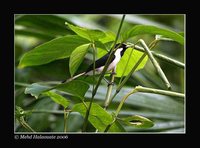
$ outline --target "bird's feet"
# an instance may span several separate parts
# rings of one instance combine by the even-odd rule
[[[110,85],[114,85],[114,82],[112,82],[108,81],[104,76],[103,79],[107,82],[108,86]]]
[[[107,82],[108,84],[108,86],[113,85],[114,85],[114,82]]]

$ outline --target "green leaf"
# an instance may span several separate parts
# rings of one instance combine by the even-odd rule
[[[109,124],[113,121],[113,118],[111,114],[110,114],[102,108],[102,107],[95,103],[92,103],[92,104],[88,120],[89,120],[92,125],[97,129],[98,129],[99,132],[103,132]],[[84,118],[87,110],[85,105],[81,103],[74,105],[72,111],[79,112]],[[119,122],[116,122],[110,127],[109,132],[122,132],[126,131],[124,129]],[[86,102],[87,106],[89,106],[89,102]]]
[[[154,124],[152,121],[145,117],[137,115],[132,116],[121,119],[120,121],[122,120],[124,123],[130,125],[128,126],[133,126],[139,128],[149,128],[153,126]]]
[[[85,44],[83,45],[82,45],[76,48],[72,53],[70,57],[69,64],[69,68],[71,76],[75,75],[73,74],[75,73],[82,62],[85,56],[88,51],[88,49],[90,45],[91,44]]]
[[[88,41],[76,35],[68,35],[68,36],[57,38],[55,39],[38,46],[32,50],[29,51],[23,55],[21,59],[18,67],[21,68],[23,68],[29,66],[40,65],[45,64],[58,59],[61,59],[69,57],[75,48],[83,44],[89,43],[88,42]]]
[[[69,101],[64,97],[54,92],[51,91],[43,93],[43,95],[48,96],[56,103],[61,105],[65,108],[67,108],[69,104]]]
[[[23,26],[23,30],[30,30],[30,29],[38,32],[47,34],[48,35],[53,36],[55,37],[59,35],[63,35],[72,34],[73,32],[65,27],[64,23],[69,20],[63,18],[59,16],[53,15],[43,15],[39,14],[41,15],[19,15],[19,17],[15,19],[15,25],[22,26]]]
[[[78,97],[83,100],[84,98],[85,93],[86,93],[89,88],[89,85],[83,81],[75,80],[72,81],[68,83],[61,84],[56,87],[56,89],[66,92],[74,96]]]
[[[82,81],[74,80],[75,81],[70,81],[72,82],[57,85],[55,89],[66,92],[73,96],[75,96],[83,100],[84,98],[84,96],[88,89],[89,89],[89,85],[86,83]],[[36,100],[39,96],[40,95],[45,92],[45,93],[52,87],[42,85],[37,83],[34,83],[32,84],[25,89],[25,94],[30,94],[36,98]]]
[[[184,45],[184,40],[183,36],[182,36],[179,34],[173,31],[165,29],[159,28],[154,26],[144,25],[137,25],[133,27],[133,28],[126,32],[125,33],[124,35],[126,39],[133,37],[137,35],[146,34],[161,35],[162,35],[167,38],[174,39],[172,40],[176,41],[182,45]]]
[[[94,30],[88,29],[81,27],[72,25],[66,22],[65,23],[66,25],[78,35],[89,40],[90,41],[95,41],[100,39],[101,38],[105,37],[105,33],[99,30]]]
[[[44,86],[37,83],[34,83],[32,84],[25,89],[25,94],[30,94],[36,98],[37,99],[38,98],[40,94],[49,89],[49,87],[48,86]]]
[[[116,35],[112,32],[109,31],[105,32],[105,37],[99,39],[99,41],[101,41],[103,43],[112,42],[110,41],[115,41]]]
[[[117,73],[116,77],[121,77],[123,75],[123,71],[124,73],[124,75],[124,76],[128,75],[130,71],[131,71],[134,66],[138,61],[143,54],[142,52],[135,50],[133,50],[132,54],[131,54],[132,48],[128,48],[125,52],[119,63],[117,65],[116,73]],[[148,59],[147,55],[137,68],[136,71],[142,69],[145,65]],[[129,62],[128,61],[130,54],[132,55],[131,56]],[[126,66],[127,63],[127,68]],[[125,71],[125,73],[124,71],[124,69]]]
[[[15,29],[15,35],[21,35],[31,37],[29,36],[38,38],[40,39],[43,40],[50,40],[55,38],[55,36],[50,35],[47,33],[43,33],[42,31],[42,33],[36,30],[23,28],[24,29]]]
[[[108,52],[108,48],[105,46],[107,45],[99,41],[95,41],[95,46],[97,47],[97,51],[98,53],[100,49],[101,50]]]

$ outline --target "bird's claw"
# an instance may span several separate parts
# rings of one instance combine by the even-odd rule
[[[108,86],[113,85],[114,85],[114,82],[108,82]]]

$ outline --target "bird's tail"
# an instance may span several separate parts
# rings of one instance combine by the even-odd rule
[[[85,74],[86,74],[86,72],[82,72],[84,73],[81,73],[75,76],[65,80],[60,83],[62,83],[69,82]]]

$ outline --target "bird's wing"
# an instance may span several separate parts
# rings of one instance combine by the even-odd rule
[[[99,59],[95,61],[95,69],[105,65],[110,53],[109,53],[105,55]],[[91,64],[86,71],[86,73],[92,70],[93,70],[93,64]],[[114,60],[115,56],[114,54],[111,58],[111,62],[109,64]]]

